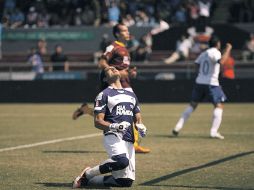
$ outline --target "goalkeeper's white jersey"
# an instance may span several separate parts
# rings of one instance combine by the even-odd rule
[[[196,83],[201,84],[205,84],[210,85],[219,86],[219,81],[218,79],[220,71],[220,65],[221,53],[218,49],[213,47],[213,48],[208,49],[199,55],[200,56],[196,59],[195,63],[200,65],[198,75],[196,79]]]

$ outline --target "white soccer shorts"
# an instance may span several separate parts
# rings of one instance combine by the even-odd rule
[[[122,154],[126,154],[126,156],[129,160],[129,166],[122,170],[114,171],[113,170],[112,174],[115,179],[122,178],[129,178],[133,180],[135,180],[135,151],[133,143],[122,140],[122,138],[119,134],[113,133],[115,134],[112,134],[104,136],[104,146],[108,154],[108,155],[110,159],[113,155],[114,156]]]

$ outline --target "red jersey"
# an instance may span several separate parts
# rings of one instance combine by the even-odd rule
[[[235,62],[233,58],[232,58],[230,55],[223,66],[223,76],[224,78],[233,79],[235,78],[234,67]]]
[[[106,48],[106,50],[102,56],[108,63],[110,66],[114,66],[115,68],[119,70],[128,69],[130,64],[130,57],[129,53],[124,44],[118,41],[114,41],[113,43]],[[120,80],[123,88],[127,88],[130,87],[130,81],[129,77],[125,77],[127,78],[121,78]]]
[[[114,41],[113,43],[106,48],[106,50],[102,56],[102,58],[106,59],[108,63],[110,66],[114,66],[116,69],[121,70],[128,68],[130,64],[130,57],[129,53],[124,44],[118,41]]]

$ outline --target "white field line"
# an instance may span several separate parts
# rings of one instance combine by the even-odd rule
[[[92,134],[80,136],[77,136],[65,138],[58,139],[46,141],[44,141],[36,143],[23,145],[12,147],[0,149],[0,152],[10,151],[13,150],[29,148],[39,146],[48,144],[52,144],[66,141],[70,141],[74,140],[90,138],[100,136],[103,134],[101,133],[96,133]]]
[[[1,113],[0,116],[0,118],[12,117],[13,118],[25,118],[23,117],[30,118],[34,118],[38,117],[41,118],[43,117],[60,118],[58,117],[63,118],[69,117],[71,120],[70,114],[50,114],[28,113],[23,114],[7,113]],[[181,113],[182,112],[176,113],[156,113],[152,112],[150,113],[142,113],[142,116],[145,117],[180,117]],[[237,113],[233,114],[224,114],[223,117],[236,117],[249,116],[245,114],[247,113]],[[200,116],[198,117],[207,116],[211,116],[212,112],[212,109],[211,111],[206,113],[196,112],[193,114]],[[82,116],[83,117],[90,117],[92,116],[86,115]],[[253,115],[251,112],[249,115]]]

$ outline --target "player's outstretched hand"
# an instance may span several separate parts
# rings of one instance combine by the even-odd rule
[[[226,43],[226,48],[231,50],[232,48],[232,44],[230,43]]]
[[[110,124],[109,128],[110,130],[111,131],[116,132],[120,132],[124,134],[128,128],[129,127],[132,125],[128,122],[124,121],[120,123],[114,123]]]
[[[136,124],[136,126],[141,137],[145,137],[147,132],[147,129],[144,124]]]

